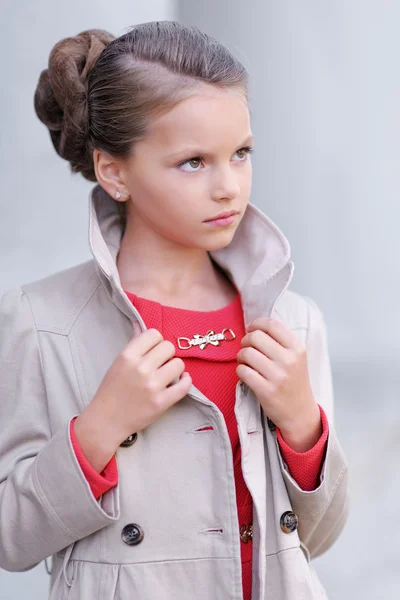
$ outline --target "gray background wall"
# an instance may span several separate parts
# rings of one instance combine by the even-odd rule
[[[45,0],[33,4],[4,2],[2,25],[3,83],[1,98],[0,158],[3,176],[0,185],[0,293],[11,286],[39,278],[90,257],[87,242],[87,197],[92,184],[70,175],[66,164],[55,154],[44,126],[34,117],[33,90],[55,41],[90,27],[106,28],[118,36],[129,25],[148,20],[176,18],[198,26],[225,43],[250,70],[253,123],[256,143],[252,200],[271,216],[290,239],[296,269],[292,289],[314,297],[324,312],[328,328],[335,383],[337,429],[350,461],[352,487],[352,508],[348,525],[335,546],[314,564],[333,600],[399,598],[400,576],[397,564],[399,529],[397,510],[400,476],[395,462],[400,448],[398,409],[400,321],[396,301],[399,291],[399,255],[397,238],[400,146],[400,84],[398,74],[400,4],[394,0],[335,0],[268,0],[243,3],[236,0],[170,1],[96,3],[71,1],[57,6]],[[24,594],[35,600],[46,597],[47,581],[43,563],[29,573],[19,574],[0,573],[0,599],[11,600]]]

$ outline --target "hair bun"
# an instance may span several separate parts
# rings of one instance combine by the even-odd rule
[[[85,163],[88,159],[87,138],[88,123],[87,106],[87,90],[86,81],[88,73],[93,67],[102,51],[115,37],[107,31],[98,29],[92,29],[84,31],[73,37],[64,38],[54,45],[49,56],[48,68],[41,72],[34,96],[34,106],[38,118],[48,127],[53,144],[58,154],[63,158],[70,161],[72,171],[80,171],[85,175]],[[96,180],[91,175],[90,180]]]

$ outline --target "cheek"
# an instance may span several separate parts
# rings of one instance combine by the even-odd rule
[[[160,219],[162,214],[177,221],[177,225],[183,222],[187,223],[192,220],[198,220],[198,215],[203,215],[202,206],[206,196],[201,187],[202,183],[194,177],[186,177],[177,175],[166,177],[161,181],[155,183],[152,189],[152,203],[160,209]]]
[[[156,185],[148,194],[141,210],[146,217],[148,224],[153,227],[159,232],[174,239],[180,239],[185,232],[188,222],[188,215],[185,210],[185,200],[181,190],[177,190],[176,193],[170,190]]]
[[[145,219],[148,224],[164,234],[168,233],[178,238],[187,240],[188,228],[196,227],[204,217],[204,198],[208,197],[205,178],[192,176],[174,169],[154,166],[150,169],[141,171],[137,167],[131,178],[131,188],[134,192],[134,204],[138,213]]]
[[[155,176],[133,181],[132,188],[134,191],[134,203],[138,212],[151,218],[152,221],[161,222],[171,215],[171,219],[178,212],[178,208],[181,204],[180,193],[182,196],[182,189],[171,188],[171,185],[160,174],[154,173]]]
[[[188,191],[196,188],[195,177],[191,177],[187,174],[171,168],[172,169],[163,169],[159,171],[157,175],[153,177],[149,183],[151,190],[152,197],[168,197],[169,201],[173,203],[173,199],[175,198],[181,201],[188,196]]]
[[[251,162],[249,162],[246,166],[241,175],[240,182],[241,194],[246,197],[250,194],[252,183],[252,169]]]

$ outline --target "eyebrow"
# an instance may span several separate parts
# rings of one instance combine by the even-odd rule
[[[171,154],[170,157],[171,158],[177,157],[182,155],[189,156],[198,156],[206,153],[193,146],[188,148],[177,151]],[[249,135],[243,143],[237,146],[239,149],[248,145],[254,143],[255,137],[254,135]]]

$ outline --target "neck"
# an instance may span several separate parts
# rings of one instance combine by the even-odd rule
[[[184,247],[150,229],[137,218],[134,223],[128,220],[117,258],[117,267],[121,283],[124,290],[149,299],[176,306],[184,306],[191,303],[198,305],[200,296],[202,303],[212,308],[223,306],[233,298],[237,292],[222,270],[214,263],[206,250],[195,248]]]

